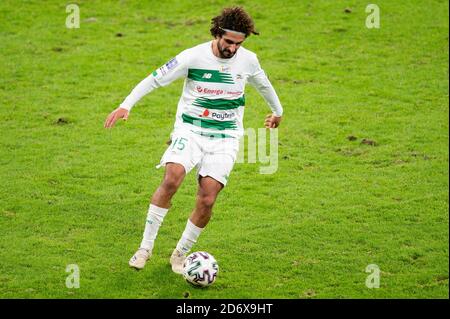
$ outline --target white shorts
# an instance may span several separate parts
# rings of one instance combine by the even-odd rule
[[[160,164],[156,167],[164,166],[171,162],[183,165],[187,174],[195,167],[197,167],[197,175],[202,177],[209,176],[213,178],[225,186],[227,184],[228,178],[231,172],[239,150],[239,139],[230,137],[213,137],[201,135],[186,129],[187,130],[175,130],[171,135],[171,143],[161,158]]]

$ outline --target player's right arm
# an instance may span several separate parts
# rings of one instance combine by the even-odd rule
[[[123,108],[120,107],[118,108],[109,114],[105,121],[104,126],[104,128],[109,128],[113,127],[116,121],[122,118],[122,119],[126,120],[128,119],[129,111]]]
[[[132,108],[141,98],[155,89],[169,84],[179,78],[187,75],[188,69],[187,67],[190,54],[189,55],[189,50],[185,50],[168,62],[156,70],[150,75],[139,83],[120,105],[117,109],[110,113],[105,121],[104,126],[105,128],[109,128],[113,127],[117,120],[122,119],[126,120],[127,119]]]

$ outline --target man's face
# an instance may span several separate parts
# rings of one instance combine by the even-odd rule
[[[221,57],[226,59],[230,58],[234,56],[238,49],[245,39],[244,35],[237,34],[229,32],[225,32],[225,34],[218,38],[217,46],[218,48],[219,53]]]

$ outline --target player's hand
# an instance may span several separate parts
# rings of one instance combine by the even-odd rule
[[[119,108],[121,107],[118,108],[109,114],[104,124],[104,128],[109,128],[113,127],[117,120],[122,118],[123,120],[127,120],[129,115],[129,111],[123,108]]]
[[[265,123],[265,127],[268,128],[276,128],[279,126],[282,119],[282,117],[280,116],[276,116],[272,114],[270,114],[266,116]]]

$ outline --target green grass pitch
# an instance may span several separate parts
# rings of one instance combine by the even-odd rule
[[[67,1],[0,1],[0,298],[448,298],[449,267],[448,100],[448,1],[375,1],[380,9],[380,29],[365,26],[367,1],[235,1],[251,14],[261,35],[249,37],[243,46],[257,53],[285,108],[284,120],[279,130],[279,162],[276,174],[259,175],[260,163],[237,163],[214,208],[213,217],[194,249],[212,252],[221,267],[216,284],[206,289],[194,289],[172,272],[167,261],[193,208],[196,189],[195,174],[190,174],[175,197],[155,244],[154,255],[143,272],[132,271],[126,264],[140,242],[150,197],[161,181],[163,170],[155,170],[171,131],[182,86],[181,80],[149,94],[133,109],[128,122],[118,122],[113,130],[104,130],[103,121],[139,81],[182,50],[209,40],[209,21],[231,2],[225,1],[76,1],[80,9],[80,29],[69,29],[65,27]],[[259,129],[269,109],[254,88],[247,87],[245,127]],[[80,270],[80,289],[66,288],[66,265],[77,264]],[[366,266],[375,263],[380,269],[380,288],[366,288]]]

